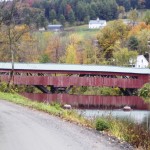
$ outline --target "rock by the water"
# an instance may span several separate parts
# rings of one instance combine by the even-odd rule
[[[124,106],[123,109],[125,111],[130,111],[131,109],[131,107],[129,106]]]
[[[72,108],[71,105],[67,104],[66,104],[62,107],[66,109],[71,109]]]

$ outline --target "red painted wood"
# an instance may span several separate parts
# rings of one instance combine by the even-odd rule
[[[37,100],[35,101],[50,103],[56,101],[61,103],[62,104],[70,104],[75,107],[83,106],[90,107],[95,107],[99,108],[103,106],[103,107],[108,108],[112,107],[115,108],[121,108],[126,105],[130,106],[134,109],[146,110],[146,109],[150,108],[150,105],[146,104],[140,97],[134,96],[97,96],[89,95],[91,96],[83,95],[78,95],[60,94],[52,94],[34,93],[22,93],[22,95],[32,100]]]
[[[133,79],[111,78],[93,77],[81,77],[69,76],[71,77],[63,76],[59,76],[55,77],[51,76],[14,76],[14,84],[21,85],[45,85],[43,86],[49,85],[53,85],[57,87],[67,87],[71,85],[76,86],[102,86],[113,87],[130,88],[140,88],[147,82],[148,82],[147,80],[139,79]],[[0,77],[1,81],[3,81],[8,82],[9,78],[9,76],[4,76],[4,75]]]

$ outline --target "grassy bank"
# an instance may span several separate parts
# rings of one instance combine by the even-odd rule
[[[104,130],[108,131],[111,135],[113,135],[121,140],[125,141],[129,143],[135,147],[141,150],[150,150],[150,131],[142,126],[141,124],[136,123],[132,120],[128,118],[121,119],[117,118],[112,118],[112,116],[107,116],[109,117],[102,117],[97,119],[95,123],[95,125],[96,129],[101,131]]]
[[[118,119],[111,117],[113,116],[97,118],[91,121],[91,120],[86,119],[81,115],[79,115],[76,111],[72,110],[64,110],[61,106],[61,105],[56,103],[48,104],[41,103],[39,102],[31,101],[17,94],[13,93],[4,93],[0,92],[0,99],[3,99],[14,103],[32,108],[49,113],[49,114],[57,116],[66,120],[80,124],[87,127],[93,128],[99,131],[105,131],[106,134],[112,135],[122,140],[132,144],[133,145],[137,148],[142,147],[143,150],[147,150],[150,149],[150,132],[143,127],[139,124],[137,124],[130,120],[125,119],[123,120]]]
[[[60,104],[56,103],[47,104],[45,103],[33,101],[30,100],[15,93],[6,93],[0,92],[0,99],[7,100],[7,101],[15,103],[20,105],[25,106],[42,111],[43,111],[52,115],[54,115],[62,118],[69,121],[78,123],[79,124],[90,127],[93,127],[92,123],[88,120],[86,119],[82,116],[77,114],[76,111],[70,110],[66,110],[62,108]]]

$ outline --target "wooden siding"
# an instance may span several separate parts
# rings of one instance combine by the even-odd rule
[[[50,103],[56,101],[62,104],[70,104],[75,107],[80,107],[80,106],[84,107],[88,107],[88,108],[92,107],[97,108],[123,108],[123,106],[127,105],[133,107],[131,108],[136,109],[145,110],[150,108],[150,105],[145,103],[144,102],[140,97],[134,96],[97,96],[91,95],[93,96],[82,95],[78,95],[60,94],[52,94],[34,93],[22,93],[22,95],[30,99],[35,100],[41,102]]]
[[[71,77],[63,76],[59,76],[55,77],[49,76],[14,76],[13,79],[14,84],[19,85],[41,85],[45,86],[49,85],[53,85],[57,87],[68,87],[72,85],[75,86],[105,86],[112,87],[129,88],[140,88],[149,80],[143,79],[134,79],[116,78],[111,78],[93,77],[81,77],[69,76]],[[1,81],[5,81],[6,83],[9,79],[9,76],[1,76]]]

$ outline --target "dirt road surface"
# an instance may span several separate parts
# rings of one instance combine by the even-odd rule
[[[1,100],[0,101],[0,150],[124,150],[131,149],[118,142],[110,142],[110,140],[104,136],[101,135],[92,129],[87,129],[83,127],[65,121],[61,119],[42,112],[41,112],[24,107]]]

